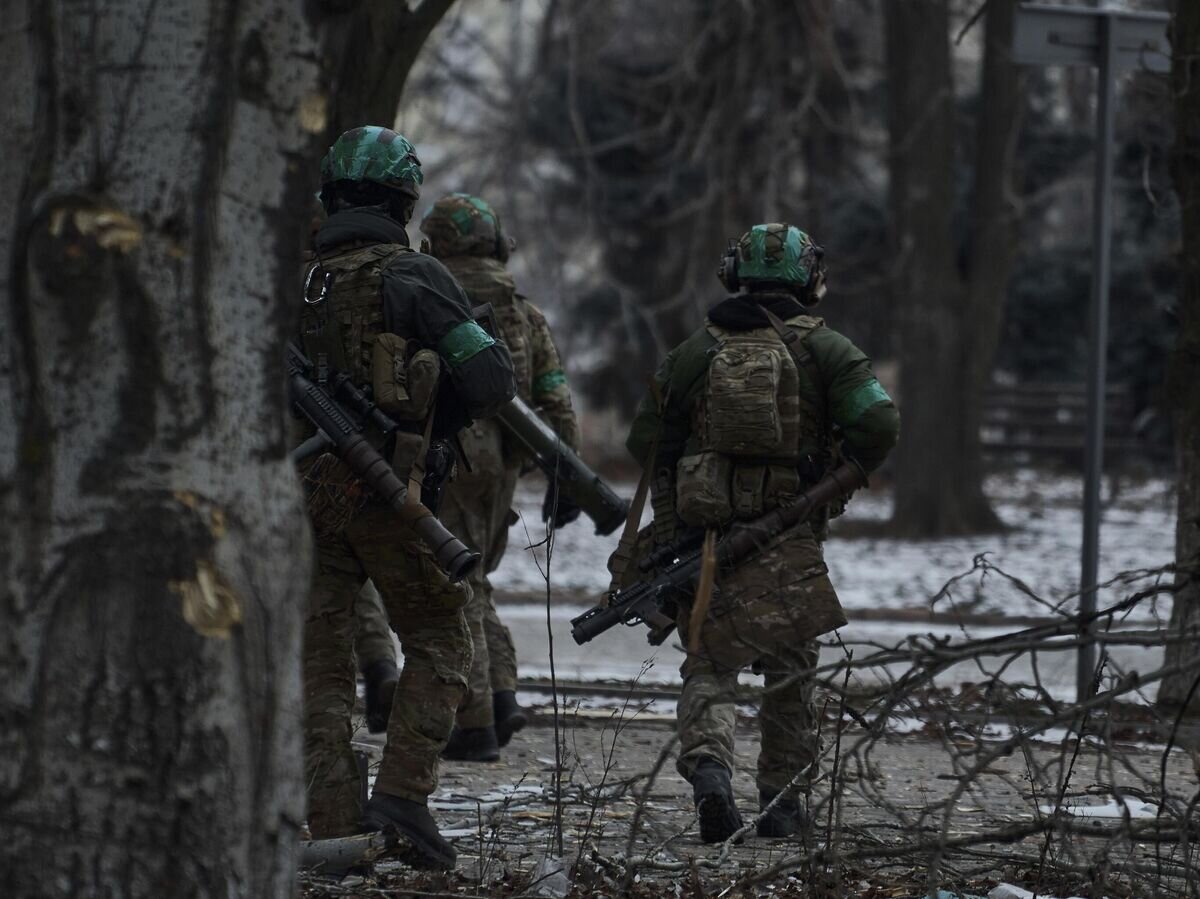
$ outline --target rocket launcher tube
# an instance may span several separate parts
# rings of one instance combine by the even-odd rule
[[[593,471],[578,456],[535,412],[518,397],[514,398],[500,409],[496,416],[502,425],[532,456],[549,478],[556,479],[560,491],[577,505],[595,524],[597,534],[605,536],[624,524],[629,509],[628,502],[622,499]]]

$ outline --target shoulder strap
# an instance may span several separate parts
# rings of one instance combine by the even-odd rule
[[[822,431],[827,433],[829,426],[829,418],[827,396],[822,384],[820,371],[813,356],[801,342],[801,335],[769,309],[762,305],[762,310],[799,370],[804,372],[818,397],[822,416]],[[820,326],[818,322],[810,331]]]
[[[323,389],[328,382],[330,371],[345,370],[344,350],[334,300],[334,286],[338,272],[326,268],[324,261],[318,256],[307,271],[303,290],[305,303],[315,318],[315,325],[310,329],[306,328],[301,335],[301,342],[306,352],[315,362],[317,382]],[[321,280],[320,292],[315,300],[309,298],[313,279],[319,273]]]

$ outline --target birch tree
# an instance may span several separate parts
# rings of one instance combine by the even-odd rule
[[[298,265],[327,100],[317,92],[318,52],[311,6],[277,0],[12,0],[0,34],[0,77],[7,86],[0,166],[0,683],[0,894],[9,897],[273,897],[293,894],[296,838],[303,819],[299,654],[310,552],[299,491],[286,454],[282,340],[292,329]]]

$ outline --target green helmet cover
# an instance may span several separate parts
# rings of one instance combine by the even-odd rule
[[[420,224],[421,231],[429,238],[433,254],[441,259],[456,256],[490,256],[504,261],[508,255],[508,243],[497,214],[487,202],[476,196],[461,192],[449,194],[437,200],[426,213]]]
[[[738,240],[738,254],[737,275],[739,280],[746,283],[767,281],[803,287],[807,286],[820,264],[821,252],[807,233],[793,226],[782,223],[757,224]]]
[[[389,129],[378,126],[363,126],[346,131],[331,146],[322,160],[321,169],[322,182],[326,184],[337,181],[367,181],[403,191],[416,198],[423,179],[420,162],[411,143],[401,135]]]

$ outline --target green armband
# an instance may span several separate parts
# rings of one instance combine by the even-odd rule
[[[533,386],[533,392],[534,396],[540,396],[551,392],[560,386],[566,385],[566,376],[562,369],[555,369],[544,373],[535,380]]]
[[[836,423],[844,427],[853,426],[871,406],[884,402],[888,402],[892,400],[877,379],[872,378],[862,384],[841,400],[834,409],[834,418]]]
[[[458,366],[483,350],[495,344],[495,340],[473,320],[468,320],[456,326],[439,341],[437,348],[438,354],[451,365]]]

